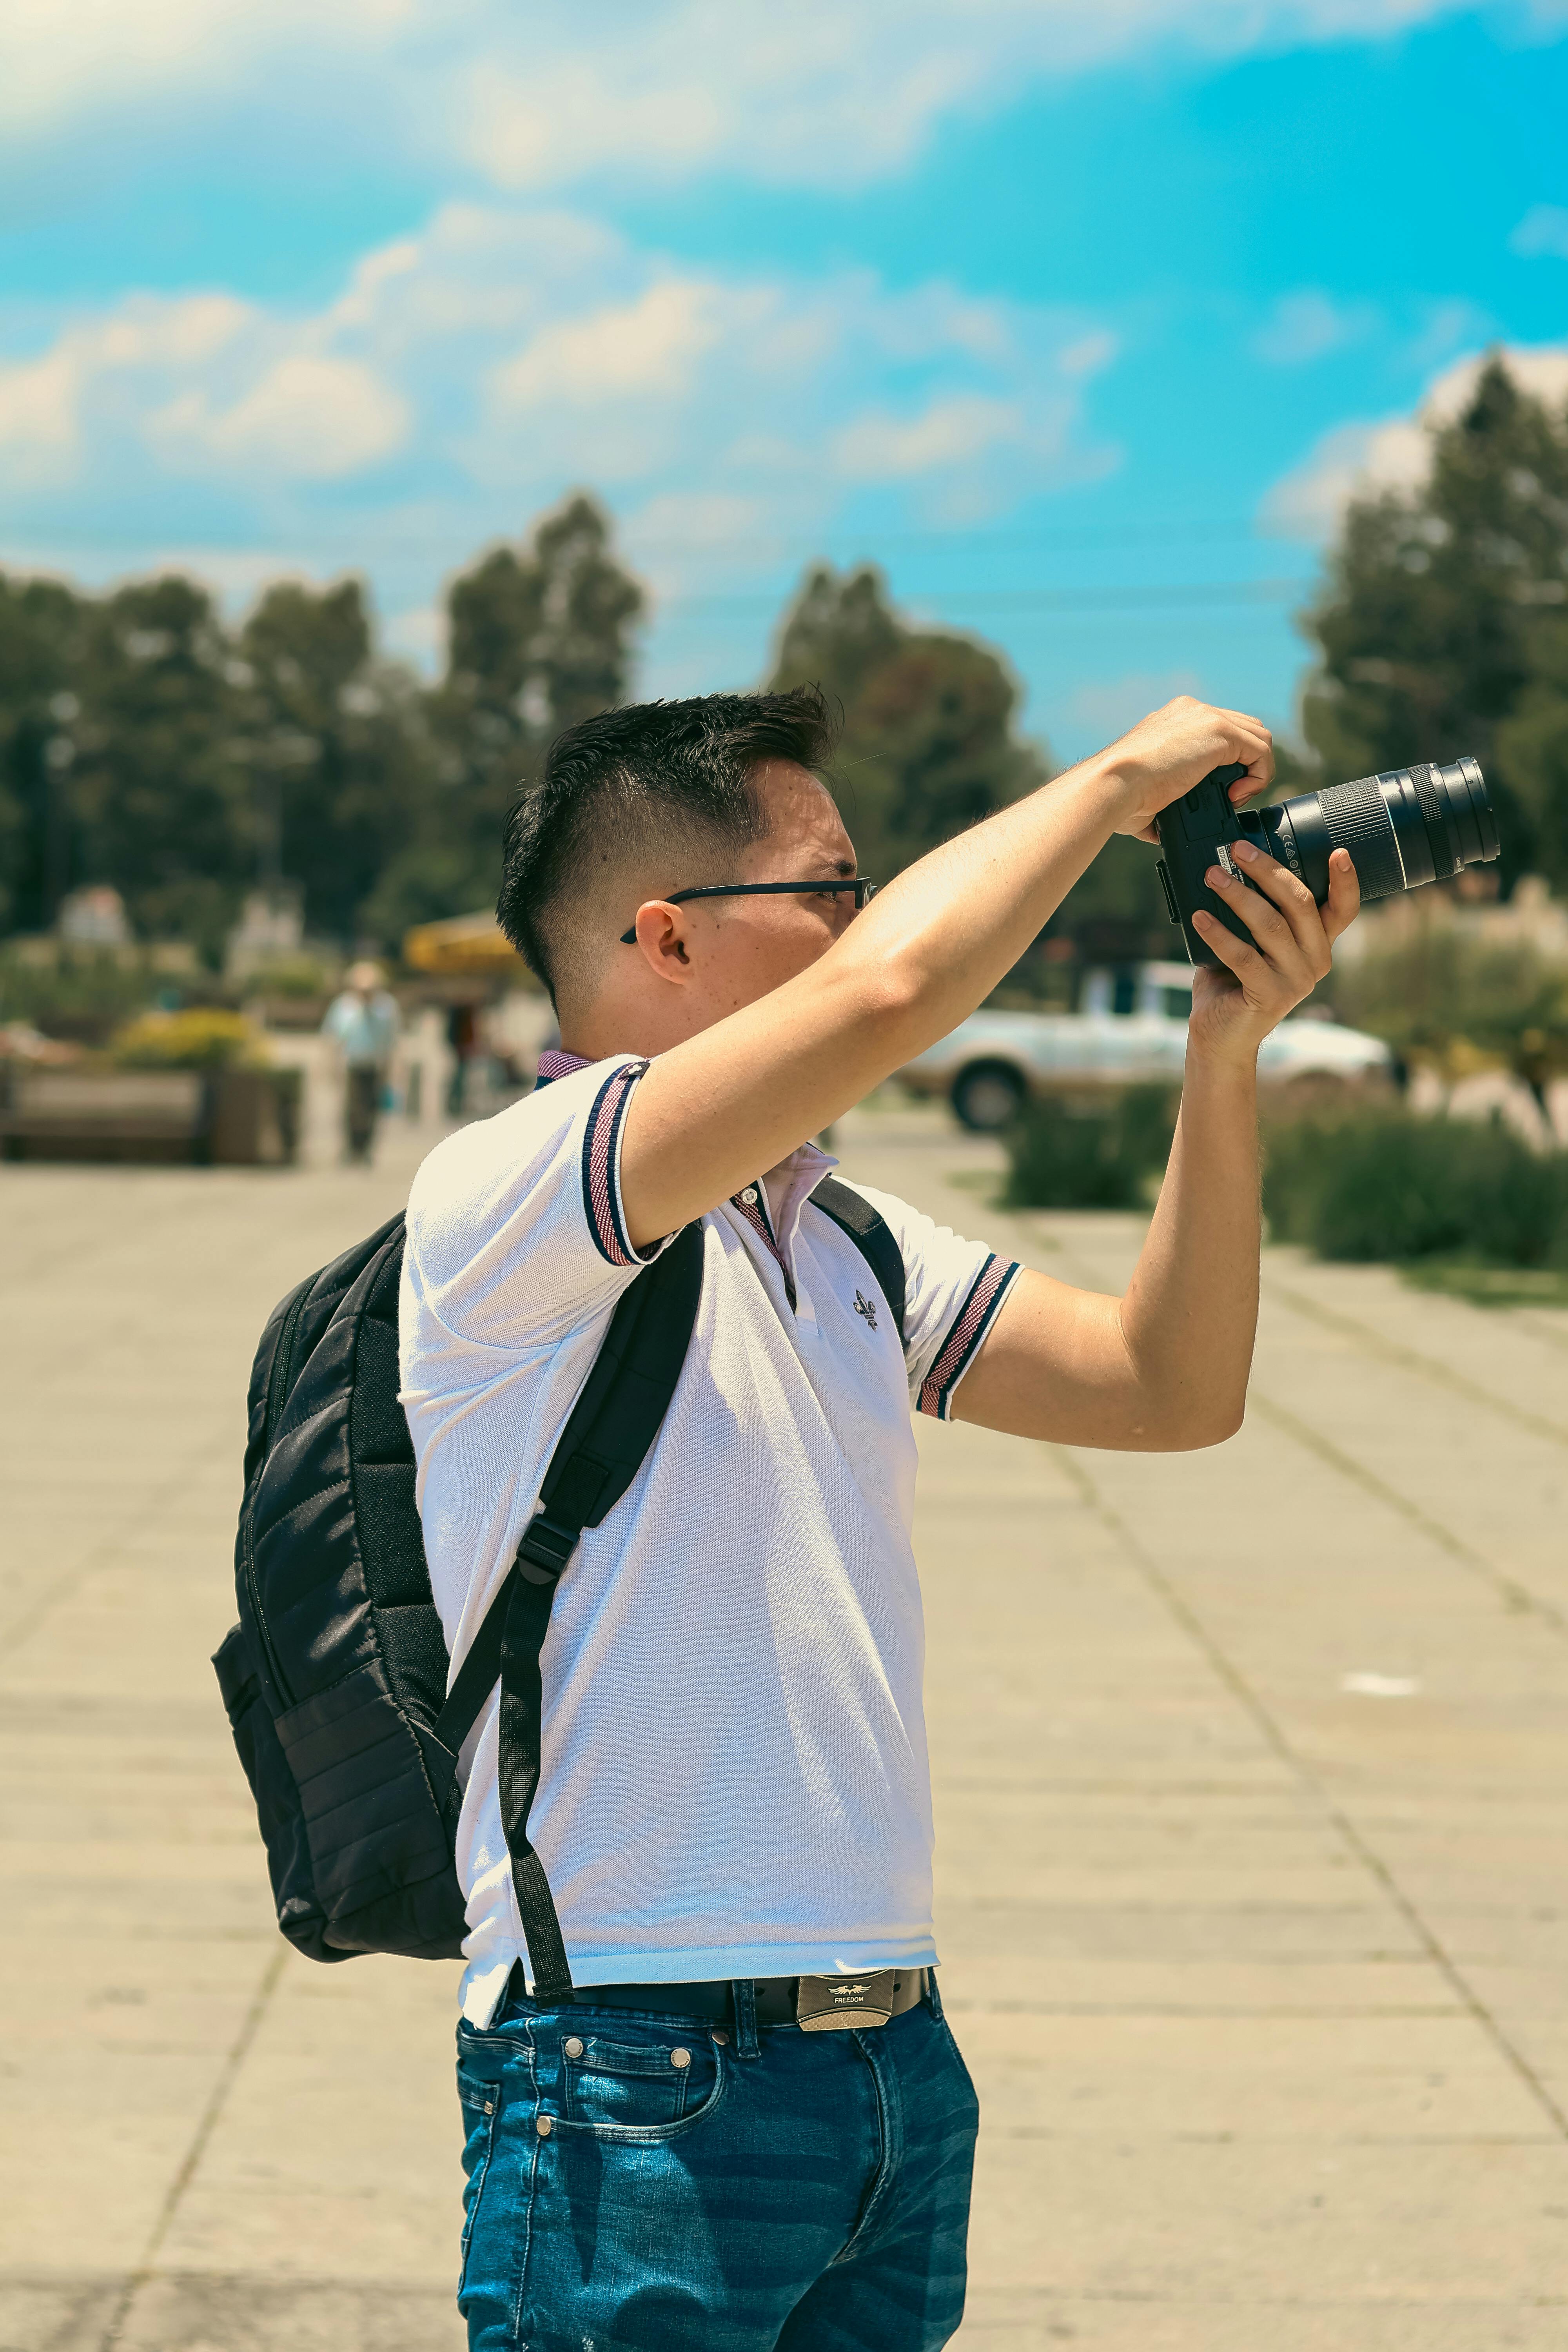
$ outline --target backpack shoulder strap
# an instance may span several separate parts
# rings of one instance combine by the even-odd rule
[[[540,1662],[555,1589],[585,1526],[597,1526],[631,1485],[658,1433],[677,1385],[696,1318],[701,1286],[703,1246],[700,1224],[693,1224],[629,1286],[617,1305],[604,1342],[545,1473],[538,1511],[524,1532],[513,1563],[470,1646],[435,1727],[435,1735],[454,1760],[499,1676],[501,1685],[499,1772],[500,1803],[536,1997],[571,1998],[572,1980],[554,1905],[542,1864],[527,1838],[527,1820],[540,1774],[542,1702]]]
[[[858,1192],[830,1176],[816,1186],[809,1198],[857,1244],[879,1283],[902,1341],[905,1336],[906,1274],[901,1245],[881,1215]]]

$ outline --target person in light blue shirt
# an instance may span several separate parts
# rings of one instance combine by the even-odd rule
[[[380,968],[371,961],[354,963],[345,975],[345,987],[327,1010],[321,1032],[337,1045],[345,1068],[345,1157],[352,1162],[369,1163],[376,1118],[401,1024],[396,1001],[385,988]]]

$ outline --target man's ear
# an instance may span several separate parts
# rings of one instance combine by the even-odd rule
[[[636,921],[637,949],[658,979],[677,984],[685,984],[692,975],[682,909],[668,902],[649,900],[638,908]]]

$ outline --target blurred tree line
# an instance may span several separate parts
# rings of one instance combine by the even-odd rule
[[[643,592],[615,558],[605,515],[582,494],[540,521],[525,543],[489,551],[449,589],[447,672],[433,687],[377,653],[363,589],[352,579],[321,592],[291,582],[269,588],[240,627],[227,628],[206,591],[184,577],[162,577],[93,598],[51,582],[0,580],[0,931],[43,930],[67,889],[106,881],[120,889],[140,936],[191,938],[215,959],[247,889],[298,889],[310,934],[394,946],[407,925],[493,902],[505,811],[560,728],[627,697]],[[819,678],[844,704],[843,788],[868,870],[882,878],[1047,774],[1041,757],[1015,735],[1016,690],[998,656],[967,639],[904,626],[868,569],[842,579],[814,571],[783,628],[777,679]]]
[[[446,676],[432,688],[377,651],[362,586],[352,579],[321,592],[290,582],[269,588],[237,630],[226,626],[205,589],[181,575],[135,583],[99,598],[49,582],[0,580],[0,930],[44,929],[67,889],[104,881],[119,888],[141,936],[191,938],[215,956],[247,888],[289,887],[302,893],[307,929],[346,944],[361,938],[394,944],[408,921],[481,906],[495,896],[501,819],[507,802],[555,729],[624,695],[641,592],[613,560],[601,511],[581,496],[542,522],[526,546],[496,550],[454,583],[448,598],[449,654]]]
[[[361,585],[274,585],[239,627],[229,627],[203,587],[180,575],[137,582],[100,596],[0,573],[0,932],[46,929],[66,890],[104,881],[120,889],[141,936],[192,938],[215,958],[247,888],[298,888],[311,934],[394,946],[409,922],[482,907],[495,896],[503,814],[558,728],[628,695],[644,593],[615,557],[604,511],[578,494],[540,521],[524,542],[489,551],[450,586],[447,673],[432,686],[378,652]],[[1307,754],[1280,753],[1280,791],[1470,750],[1483,761],[1500,810],[1504,889],[1529,870],[1568,888],[1568,417],[1523,392],[1494,360],[1460,417],[1434,432],[1427,480],[1352,504],[1306,628],[1318,656],[1303,706]],[[1018,734],[1016,687],[1000,656],[966,636],[908,625],[890,604],[879,572],[810,572],[781,628],[773,683],[816,679],[842,703],[846,724],[835,777],[865,869],[879,879],[1047,777],[1046,756]],[[1168,951],[1171,943],[1146,848],[1114,840],[1049,927],[1066,950],[1100,960]]]

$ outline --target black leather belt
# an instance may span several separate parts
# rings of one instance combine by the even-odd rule
[[[638,2011],[731,2027],[735,2021],[731,1980],[710,1981],[575,1986],[574,1998],[582,2006]],[[781,1977],[754,1980],[756,2022],[760,2025],[795,2024],[797,2018],[798,1977]],[[897,2015],[917,2005],[926,1995],[926,1970],[900,1970],[895,1979],[891,2011]],[[536,2006],[528,1993],[521,1961],[515,1964],[508,1985],[508,2000]]]

